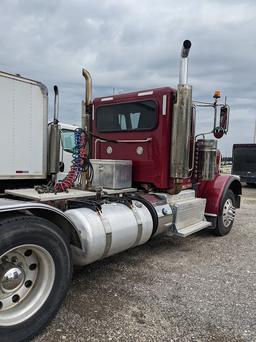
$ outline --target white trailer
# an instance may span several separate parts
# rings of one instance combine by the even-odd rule
[[[4,72],[0,72],[0,145],[2,150],[5,152],[1,154],[0,163],[0,179],[35,179],[46,178],[47,174],[47,143],[48,97],[47,89],[42,83]]]

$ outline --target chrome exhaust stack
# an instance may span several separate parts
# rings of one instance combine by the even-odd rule
[[[181,52],[180,68],[179,75],[179,84],[187,84],[188,82],[188,57],[191,46],[191,42],[189,40],[185,40],[182,47]]]
[[[89,71],[84,68],[82,68],[82,74],[85,79],[85,96],[83,101],[82,99],[82,110],[81,127],[87,134],[88,141],[87,142],[88,151],[90,151],[90,148],[88,147],[91,143],[90,133],[91,129],[90,124],[91,126],[91,122],[90,115],[91,117],[92,93],[92,79],[90,74]],[[80,187],[82,191],[91,187],[91,182],[89,178],[89,175],[87,171],[82,171],[81,173],[80,182]]]
[[[174,104],[172,126],[171,136],[170,163],[170,175],[174,180],[174,193],[178,193],[181,189],[183,179],[189,177],[189,164],[190,142],[191,115],[192,107],[192,86],[188,85],[188,57],[191,45],[190,40],[185,40],[182,47],[180,64],[179,83],[177,87],[177,94],[176,103]]]
[[[53,121],[49,126],[50,132],[49,136],[48,153],[48,174],[51,175],[51,179],[54,184],[56,180],[56,176],[59,171],[60,151],[60,127],[58,118],[59,114],[59,95],[58,88],[55,84],[54,87],[54,116]]]
[[[82,102],[82,129],[86,129],[84,130],[88,132],[90,131],[89,123],[90,125],[90,117],[89,119],[90,114],[90,110],[89,109],[92,102],[92,79],[90,74],[84,67],[82,70],[82,74],[85,79],[86,84],[85,87],[85,97],[83,101]]]

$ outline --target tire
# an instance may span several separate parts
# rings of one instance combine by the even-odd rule
[[[212,231],[215,235],[219,236],[223,236],[228,234],[231,230],[234,222],[235,210],[235,198],[234,194],[232,190],[228,189],[223,199],[222,198],[222,202],[219,215],[218,214],[217,224],[216,228]]]
[[[56,226],[47,220],[41,218],[30,216],[18,216],[0,221],[0,316],[0,342],[16,342],[29,341],[41,331],[53,317],[58,310],[65,296],[69,286],[72,274],[72,269],[71,256],[69,244],[63,232]]]

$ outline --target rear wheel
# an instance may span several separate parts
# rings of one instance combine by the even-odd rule
[[[214,234],[219,236],[223,236],[229,233],[233,225],[235,214],[235,197],[233,191],[229,189],[226,193],[222,201],[222,203],[218,217],[217,225],[215,229],[213,231]]]
[[[67,291],[72,272],[69,245],[66,240],[65,236],[59,228],[47,220],[35,217],[25,216],[20,216],[10,219],[6,219],[0,222],[0,324],[0,342],[15,342],[28,341],[41,331],[57,311],[63,300]]]

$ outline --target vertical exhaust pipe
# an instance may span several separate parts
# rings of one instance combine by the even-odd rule
[[[181,51],[180,67],[179,76],[179,84],[187,84],[188,82],[188,57],[191,46],[191,42],[189,40],[185,40],[183,43],[183,45]]]
[[[59,94],[57,85],[54,85],[54,114],[53,121],[50,125],[49,145],[48,146],[48,172],[51,176],[52,182],[54,183],[56,179],[56,176],[59,171],[59,163],[60,157],[59,159],[60,149],[60,127],[58,118],[59,114]]]
[[[86,84],[85,87],[85,97],[83,101],[82,102],[82,129],[85,129],[88,133],[90,130],[90,126],[89,128],[90,122],[90,106],[92,102],[92,79],[90,74],[84,67],[82,70],[82,74],[85,79]]]
[[[90,133],[91,129],[90,124],[91,126],[91,121],[90,117],[91,115],[92,93],[92,79],[90,73],[84,68],[82,68],[82,74],[85,79],[85,96],[83,101],[82,102],[82,117],[81,124],[82,129],[86,131],[87,133],[88,137],[88,141],[89,147],[91,144],[91,137]],[[88,172],[83,171],[81,174],[80,183],[81,189],[84,190],[91,187],[91,181],[89,180],[89,176]],[[91,151],[90,147],[88,150]]]
[[[56,85],[54,85],[54,123],[58,123],[59,109],[59,95],[58,86]]]
[[[179,83],[177,87],[177,97],[176,102],[174,105],[172,123],[170,157],[170,176],[174,181],[174,192],[177,193],[181,190],[183,179],[189,177],[189,163],[190,141],[191,114],[192,106],[192,86],[188,85],[188,57],[191,45],[190,40],[184,40],[181,52]]]

